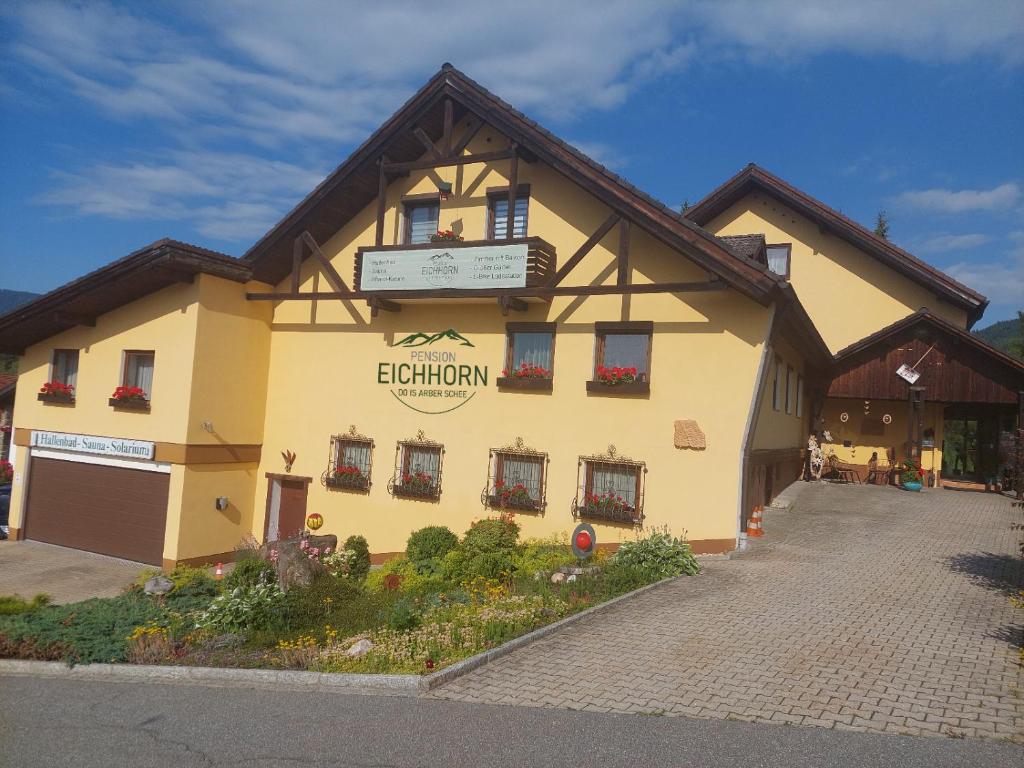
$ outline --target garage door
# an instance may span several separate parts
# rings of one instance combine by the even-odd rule
[[[162,560],[170,475],[165,473],[34,457],[31,462],[25,526],[26,538],[99,553],[135,561],[161,565]]]

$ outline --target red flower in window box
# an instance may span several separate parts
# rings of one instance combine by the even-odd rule
[[[439,230],[434,234],[430,235],[430,241],[435,243],[440,242],[460,242],[464,240],[462,236],[457,234],[451,230]]]
[[[638,381],[638,372],[636,367],[612,367],[598,366],[596,370],[597,381],[605,385],[612,386],[621,384],[634,383]]]
[[[14,469],[12,464],[6,460],[0,460],[0,484],[7,484],[12,482]]]
[[[143,402],[147,401],[146,393],[142,388],[134,386],[118,386],[110,398],[122,402]]]
[[[525,509],[535,509],[537,502],[531,496],[529,491],[525,485],[520,483],[510,486],[501,479],[494,482],[494,501],[498,506]]]
[[[635,516],[635,508],[631,505],[621,496],[611,491],[600,494],[590,493],[585,496],[582,512],[587,516],[626,521],[633,521]]]
[[[518,368],[512,370],[511,373],[507,370],[503,371],[503,375],[509,377],[519,379],[548,379],[552,378],[552,372],[544,367],[523,362]]]
[[[74,385],[67,384],[57,381],[51,381],[43,384],[40,389],[40,394],[49,395],[56,395],[71,398],[73,397]]]
[[[401,477],[401,483],[395,485],[395,492],[401,495],[428,497],[438,496],[438,492],[435,480],[430,474],[422,471],[417,471],[413,473],[403,473]]]
[[[330,484],[336,487],[361,488],[366,488],[369,480],[360,467],[353,465],[342,465],[335,468],[330,479]]]

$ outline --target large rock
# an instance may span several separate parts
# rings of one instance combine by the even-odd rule
[[[369,639],[363,638],[354,643],[346,652],[346,655],[353,658],[358,658],[366,654],[374,647],[372,642]]]
[[[264,559],[273,560],[271,552],[276,550],[276,566],[279,584],[282,590],[286,592],[295,586],[304,587],[309,586],[315,577],[328,571],[319,560],[308,555],[309,550],[316,548],[323,552],[328,547],[332,553],[337,550],[337,535],[311,535],[265,543],[261,549],[261,555]]]
[[[162,575],[158,575],[146,580],[144,587],[144,593],[151,595],[163,595],[168,593],[173,590],[174,586],[173,581]]]

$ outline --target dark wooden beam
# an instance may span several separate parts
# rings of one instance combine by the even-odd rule
[[[483,121],[478,118],[474,117],[466,131],[449,154],[449,157],[456,157],[461,156],[464,151],[483,125]]]
[[[385,163],[384,168],[386,173],[403,174],[416,170],[490,162],[509,159],[513,156],[514,152],[509,149],[470,155],[463,155],[436,160],[424,160],[403,162]]]
[[[441,154],[437,149],[435,144],[421,127],[417,127],[413,129],[413,133],[429,153],[435,160],[439,160],[443,159]]]
[[[286,300],[373,299],[408,300],[448,298],[483,298],[508,297],[545,299],[554,296],[582,296],[701,292],[724,290],[727,286],[720,278],[706,281],[667,283],[636,283],[623,286],[613,285],[561,286],[543,286],[497,289],[435,289],[415,291],[354,291],[350,293],[326,292],[300,293],[296,292],[256,293],[247,293],[247,299],[277,301]]]
[[[395,302],[385,299],[377,297],[373,297],[366,300],[371,312],[371,317],[377,317],[380,310],[391,312],[401,312],[401,305]]]
[[[95,327],[96,323],[95,317],[62,310],[53,313],[52,318],[55,323],[59,325],[70,324],[91,327]]]
[[[630,222],[626,219],[621,219],[619,233],[620,233],[617,260],[617,284],[624,287],[629,281],[629,256]]]
[[[510,241],[513,237],[514,229],[515,205],[518,188],[518,155],[514,154],[510,161],[508,203],[506,220],[506,231],[505,238]],[[512,149],[517,149],[514,143]]]
[[[379,246],[383,245],[384,223],[384,219],[386,207],[386,200],[387,180],[385,172],[386,159],[383,155],[378,161],[379,175],[378,184],[375,241],[375,245]]]
[[[299,291],[300,277],[300,271],[303,252],[303,242],[301,237],[297,237],[293,244],[292,266],[291,279],[291,292],[296,295]]]
[[[498,300],[503,316],[508,316],[510,309],[519,312],[524,312],[528,310],[528,303],[522,299],[514,296],[501,296]]]
[[[453,103],[451,99],[447,98],[444,103],[444,119],[443,128],[442,155],[447,158],[451,156],[451,148],[453,125]]]
[[[618,213],[612,213],[604,222],[557,272],[549,285],[557,286],[569,273],[620,220]]]
[[[300,236],[318,261],[323,272],[328,282],[336,293],[351,293],[347,285],[333,266],[330,261],[323,253],[316,241],[308,231],[304,231]]]

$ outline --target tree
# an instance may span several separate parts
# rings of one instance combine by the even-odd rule
[[[880,237],[887,240],[890,228],[890,224],[887,212],[883,209],[878,212],[874,232]]]

